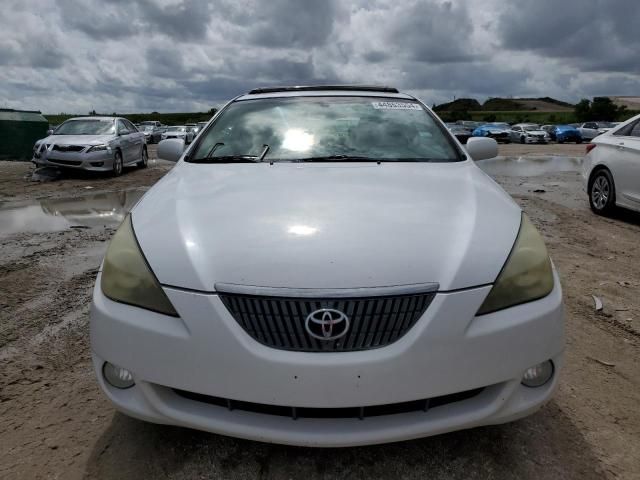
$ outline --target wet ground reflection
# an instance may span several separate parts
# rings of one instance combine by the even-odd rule
[[[130,210],[147,190],[141,189],[135,189],[118,192],[111,192],[50,199],[45,199],[27,202],[0,204],[0,235],[8,235],[18,233],[39,233],[60,231],[75,227],[88,227],[118,226]]]
[[[569,172],[580,172],[582,165],[582,158],[562,156],[530,156],[526,157],[497,157],[493,159],[478,161],[476,164],[489,175],[494,176],[521,177],[527,177],[544,175],[552,173]]]

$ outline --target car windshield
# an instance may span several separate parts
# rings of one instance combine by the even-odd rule
[[[108,120],[88,119],[86,120],[71,120],[66,122],[61,125],[54,131],[53,135],[110,135],[115,134],[115,125],[113,120]]]
[[[536,126],[525,126],[522,128],[526,131],[535,131],[540,130],[540,127]]]
[[[610,122],[598,122],[597,124],[598,128],[612,128],[615,126],[614,123]]]
[[[450,138],[427,111],[416,101],[400,99],[387,99],[372,97],[290,97],[240,101],[233,103],[224,111],[199,144],[190,161],[199,161],[221,157],[260,157],[267,147],[269,161],[409,161],[457,161],[462,159]]]
[[[154,129],[155,128],[154,125],[146,124],[141,124],[138,128],[142,131],[150,131]]]
[[[187,129],[183,126],[173,126],[175,127],[170,127],[166,130],[169,132],[183,132]]]

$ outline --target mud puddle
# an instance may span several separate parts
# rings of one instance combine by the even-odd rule
[[[118,226],[130,210],[145,193],[146,189],[132,189],[116,192],[110,192],[59,198],[37,200],[28,202],[0,204],[0,236],[4,236],[19,233],[40,233],[61,231],[73,228],[86,228]]]
[[[477,164],[484,172],[491,176],[518,177],[532,177],[564,172],[581,172],[582,164],[583,159],[578,157],[556,156],[529,156],[527,157],[497,157],[493,159],[478,161]]]

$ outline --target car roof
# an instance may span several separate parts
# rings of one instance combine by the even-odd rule
[[[91,120],[112,121],[117,119],[121,119],[123,117],[103,116],[86,116],[82,117],[76,117],[68,119],[67,121],[86,120],[88,119]]]
[[[398,92],[398,90],[392,87],[383,87],[364,85],[320,85],[316,86],[273,87],[255,89],[244,95],[237,97],[235,101],[251,100],[263,98],[307,97],[320,96],[354,96],[377,97],[393,98],[415,100],[414,96]]]

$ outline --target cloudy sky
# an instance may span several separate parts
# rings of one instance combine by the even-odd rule
[[[205,110],[255,86],[321,83],[361,83],[388,84],[416,94],[430,105],[466,95],[483,100],[491,96],[550,96],[569,101],[596,95],[640,95],[640,11],[635,0],[482,0],[194,0],[3,0],[0,10],[0,107],[39,109],[46,113],[85,113],[94,108],[100,112],[175,111]]]

